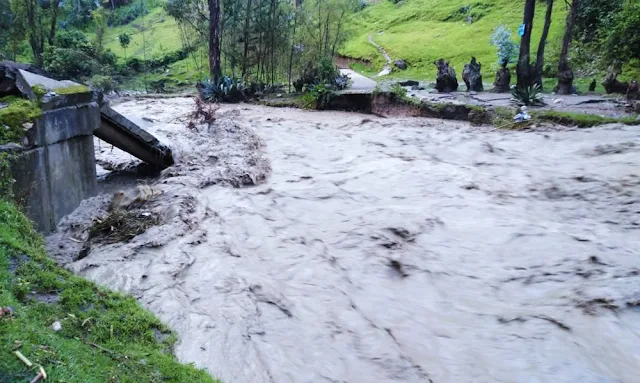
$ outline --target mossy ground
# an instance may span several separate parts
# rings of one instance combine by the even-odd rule
[[[31,122],[42,115],[42,111],[37,103],[28,100],[13,96],[8,96],[0,99],[0,103],[6,104],[6,107],[0,108],[0,144],[4,144],[10,142],[17,142],[24,134],[24,129],[23,124]]]
[[[52,89],[57,94],[64,95],[90,92],[91,90],[90,88],[84,85],[72,85],[70,86]]]
[[[28,381],[36,375],[36,367],[28,368],[12,353],[17,348],[36,365],[41,365],[49,375],[49,382],[215,382],[207,373],[191,366],[178,363],[171,352],[176,338],[163,324],[150,313],[140,307],[133,298],[109,291],[73,275],[57,266],[45,253],[42,237],[34,231],[30,222],[14,205],[0,199],[0,306],[13,308],[15,315],[0,317],[0,382],[15,382]],[[62,331],[54,332],[50,327],[55,320],[62,323]]]

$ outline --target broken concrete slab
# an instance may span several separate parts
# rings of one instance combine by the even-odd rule
[[[94,135],[99,138],[131,154],[159,170],[164,169],[174,164],[172,153],[170,148],[163,144],[155,137],[130,120],[120,114],[107,105],[103,105],[101,109],[101,124],[99,129],[95,131]]]

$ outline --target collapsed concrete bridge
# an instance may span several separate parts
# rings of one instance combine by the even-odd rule
[[[6,96],[16,96],[36,102],[41,110],[40,116],[25,124],[23,137],[18,142],[0,143],[0,154],[8,153],[11,176],[15,181],[12,189],[15,201],[23,206],[28,217],[34,221],[41,232],[51,232],[60,220],[75,209],[82,200],[97,194],[96,170],[93,135],[127,152],[148,164],[155,170],[162,170],[174,164],[171,149],[134,123],[110,108],[103,100],[101,94],[75,82],[53,80],[42,71],[30,65],[3,61],[0,64],[0,99]],[[11,107],[8,102],[0,102],[0,110]]]

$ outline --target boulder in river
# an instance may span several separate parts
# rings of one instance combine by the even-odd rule
[[[436,89],[440,92],[452,92],[458,90],[458,83],[455,71],[453,67],[449,65],[449,62],[441,58],[434,62],[438,69],[436,81]]]
[[[617,76],[619,75],[621,71],[619,62],[614,62],[608,69],[607,74],[605,78],[602,83],[604,87],[607,94],[616,93],[626,94],[628,89],[629,85],[628,83],[623,83],[617,80]]]
[[[398,84],[404,87],[408,87],[419,86],[419,82],[414,80],[407,80],[405,81],[398,82],[400,83]]]
[[[481,63],[477,62],[475,57],[472,57],[470,63],[465,65],[463,71],[462,76],[467,88],[467,91],[471,91],[480,92],[484,91],[482,79],[481,68]]]
[[[400,59],[394,62],[394,66],[401,70],[405,70],[407,69],[407,65],[405,61]]]

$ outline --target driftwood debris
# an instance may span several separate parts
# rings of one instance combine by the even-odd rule
[[[438,70],[436,81],[436,89],[440,92],[452,92],[458,90],[458,83],[455,71],[453,67],[449,65],[449,61],[445,61],[441,58],[434,62]]]

